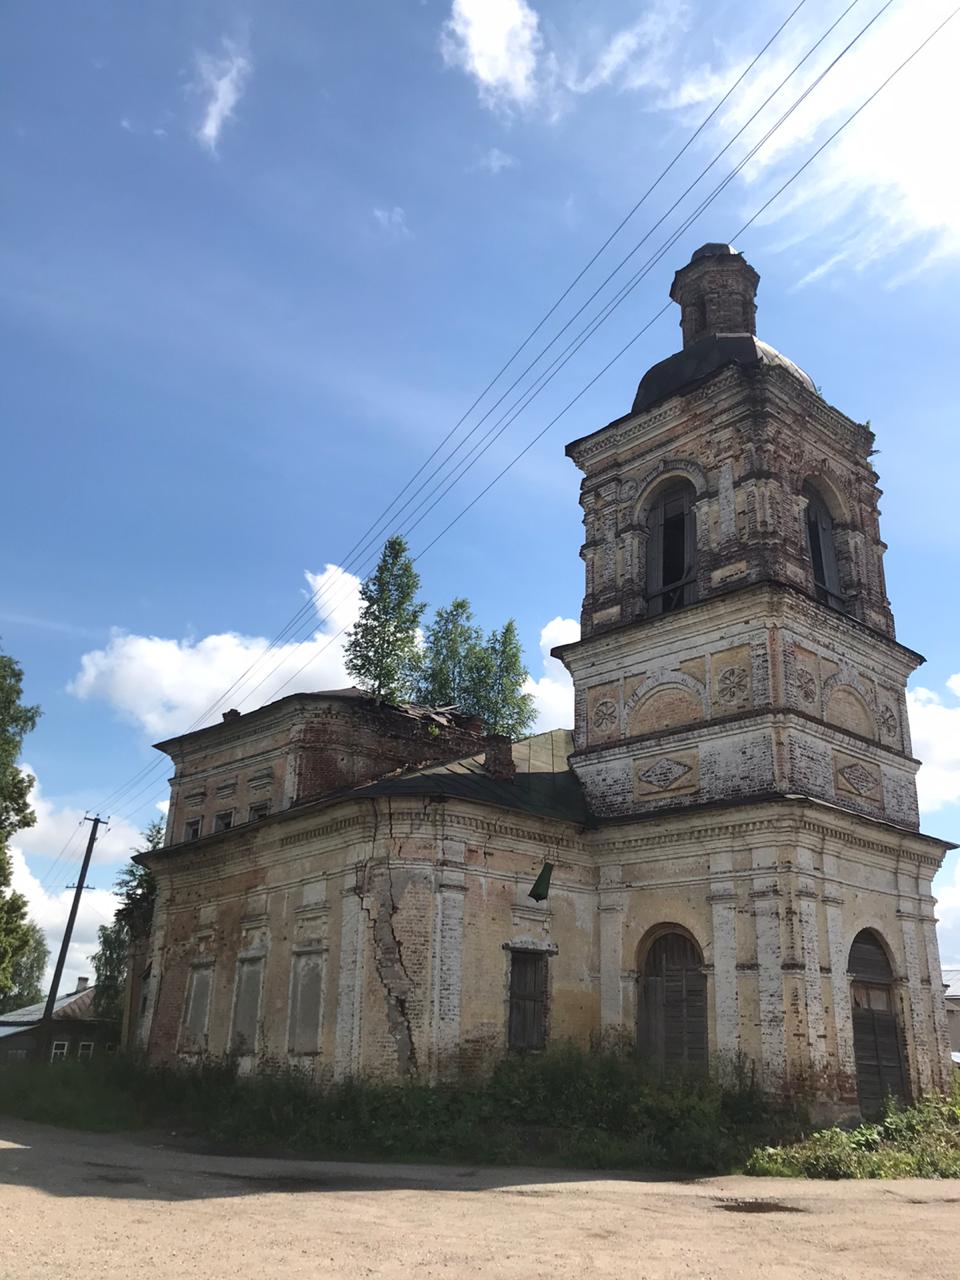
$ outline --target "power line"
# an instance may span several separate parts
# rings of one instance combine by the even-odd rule
[[[621,289],[583,328],[531,387],[527,388],[472,449],[460,471],[451,480],[449,472],[414,510],[414,515],[427,504],[425,511],[401,530],[405,535],[417,527],[486,452],[622,303],[679,238],[718,196],[863,36],[894,1],[887,1],[794,101],[790,106],[711,192]],[[859,0],[850,4],[765,100],[733,138],[724,146],[660,219],[654,225],[575,314],[574,319],[630,259],[639,247],[681,202],[823,42]],[[282,666],[281,662],[274,665],[245,696],[249,697],[264,685]],[[303,671],[301,666],[274,694],[278,693]],[[342,629],[320,650],[322,654],[341,633]],[[308,642],[305,635],[294,647]],[[558,336],[570,326],[571,320],[559,331]],[[556,341],[555,337],[541,355]]]
[[[639,339],[670,307],[667,303],[642,327],[556,415],[552,418],[468,504],[418,552],[414,559],[420,559],[510,471],[534,446]],[[882,82],[842,123],[751,217],[730,240],[731,243],[742,235],[766,210],[861,113],[889,84],[960,12],[959,5]],[[309,666],[309,662],[291,677],[287,684]]]
[[[428,551],[495,485],[582,396],[601,377],[605,374],[666,310],[665,306],[567,403],[528,443],[417,555],[418,560]],[[758,219],[766,210],[860,114],[889,84],[943,29],[960,11],[959,5],[904,59],[868,97],[842,123],[740,229],[738,236]],[[284,688],[320,655],[313,655],[309,661],[289,678],[280,688]],[[328,640],[326,648],[343,633],[343,629]],[[871,21],[875,21],[889,5],[885,5]]]
[[[451,471],[442,476],[432,490],[410,513],[414,515],[426,506],[426,512],[400,530],[405,534],[414,529],[474,465],[569,360],[611,315],[676,239],[675,234],[654,258],[648,260],[644,267],[577,336],[538,378],[532,388],[528,387],[471,450],[464,465],[458,462],[459,472],[450,480]],[[536,365],[562,335],[729,149],[744,133],[779,92],[816,51],[860,0],[852,0],[725,145],[645,234],[483,416],[433,473],[435,478],[509,394]],[[882,7],[795,101],[788,110],[748,153],[699,207],[694,216],[698,216],[729,183],[893,2],[887,0]],[[279,670],[283,660],[273,666],[244,696],[249,698]],[[430,482],[429,477],[394,515],[400,515]],[[302,637],[294,647],[307,642],[309,628],[299,627],[295,634]],[[251,669],[234,684],[243,685]],[[362,563],[362,568],[373,560],[373,552]],[[689,217],[681,231],[693,221]],[[304,613],[310,606],[309,602],[299,613]]]
[[[439,453],[562,304],[577,285],[702,133],[805,4],[807,0],[800,0],[794,7],[669,162],[622,219],[507,360],[380,515],[351,548],[343,560],[343,567],[347,566],[354,555],[367,544],[373,531],[378,530],[393,508]],[[186,731],[190,731],[205,720],[225,699],[319,602],[316,591],[291,618],[257,657],[209,707],[199,715]],[[105,804],[113,803],[156,766],[149,762],[127,783],[122,785],[107,797]]]

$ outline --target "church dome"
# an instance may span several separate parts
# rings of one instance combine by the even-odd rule
[[[729,364],[747,368],[763,365],[782,368],[798,379],[807,390],[816,393],[816,388],[810,376],[791,360],[768,344],[747,333],[709,335],[651,367],[640,382],[632,409],[633,413],[640,412],[675,394],[690,390]]]
[[[713,241],[695,250],[688,264],[676,272],[669,295],[680,307],[684,349],[651,367],[640,382],[632,411],[636,413],[649,408],[661,400],[694,387],[730,363],[746,368],[764,365],[782,368],[800,381],[808,391],[817,391],[810,377],[792,361],[756,337],[756,293],[760,275],[733,246]]]

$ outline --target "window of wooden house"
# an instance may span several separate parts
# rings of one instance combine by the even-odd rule
[[[815,489],[808,485],[804,487],[804,495],[807,499],[807,528],[808,546],[812,565],[815,594],[820,601],[835,608],[843,607],[836,549],[835,531],[833,519],[825,503]]]
[[[78,1049],[78,1059],[85,1061],[91,1060],[93,1054],[94,1047],[93,1042],[80,1042]]]
[[[51,1052],[51,1062],[66,1060],[68,1047],[68,1042],[60,1040],[53,1042]]]
[[[264,962],[262,956],[242,957],[238,962],[230,1047],[231,1053],[242,1055],[255,1054],[257,1045],[260,999]]]
[[[668,931],[658,937],[647,951],[640,981],[638,1008],[638,1051],[661,1069],[681,1069],[704,1070],[708,1064],[706,980],[700,948],[689,936],[678,931]]]
[[[543,952],[512,950],[510,954],[508,1042],[510,1050],[539,1050],[544,1048],[546,1039],[548,956]]]
[[[648,519],[647,566],[647,592],[648,614],[655,615],[672,612],[696,601],[696,523],[694,507],[695,493],[688,481],[666,487],[652,505]]]
[[[319,1052],[321,1023],[322,978],[322,951],[305,951],[294,954],[292,964],[288,1047],[291,1054],[314,1054]]]
[[[207,1045],[207,1029],[214,967],[210,964],[195,965],[190,971],[185,999],[179,1047],[182,1052],[193,1053],[205,1052]]]

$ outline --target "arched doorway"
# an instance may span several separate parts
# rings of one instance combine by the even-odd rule
[[[906,1074],[904,1068],[901,1036],[895,1009],[893,975],[887,955],[877,935],[870,930],[863,930],[855,938],[851,948],[848,967],[851,978],[851,1001],[858,1094],[861,1112],[867,1117],[880,1114],[887,1096],[892,1096],[902,1101],[907,1099]]]
[[[660,1068],[705,1069],[707,1064],[707,1035],[706,980],[700,948],[690,936],[678,929],[668,929],[658,935],[647,949],[639,982],[638,1021],[638,1052]]]

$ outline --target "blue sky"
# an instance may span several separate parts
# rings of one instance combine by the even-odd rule
[[[17,839],[17,877],[45,928],[60,927],[81,852],[79,818],[153,758],[149,743],[190,725],[320,585],[323,617],[307,617],[308,644],[263,662],[230,703],[255,705],[312,658],[288,689],[343,684],[337,632],[350,618],[355,584],[339,570],[356,542],[792,10],[796,0],[758,5],[540,0],[362,0],[339,8],[298,2],[125,5],[90,0],[82,6],[19,6],[6,12],[0,141],[7,178],[0,297],[7,476],[0,638],[26,669],[27,694],[45,713],[24,754],[38,781],[38,827]],[[737,242],[761,275],[758,332],[809,371],[827,399],[877,431],[889,586],[902,641],[926,654],[912,708],[926,831],[960,841],[960,655],[956,654],[957,438],[952,380],[960,257],[960,179],[943,151],[958,122],[952,87],[960,44],[960,20],[950,25]],[[569,690],[543,649],[574,634],[582,586],[577,474],[562,445],[627,410],[644,369],[680,345],[673,307],[420,562],[425,597],[437,604],[466,593],[486,627],[517,617],[545,727],[569,718]],[[408,537],[422,549],[663,305],[673,272],[703,240],[728,240],[952,7],[941,0],[896,0],[647,274],[620,308]],[[531,358],[742,126],[846,5],[809,0],[530,347]],[[861,0],[633,259],[641,266],[884,4]],[[165,793],[162,768],[121,799],[94,868],[67,974],[84,973],[122,856]],[[955,854],[939,878],[944,956],[960,963],[960,882]],[[501,383],[453,439],[459,441],[506,385]],[[511,395],[472,439],[499,420]]]

